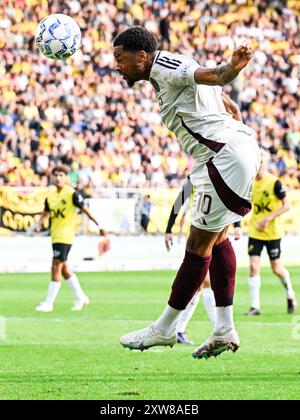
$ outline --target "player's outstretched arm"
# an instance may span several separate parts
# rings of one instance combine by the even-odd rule
[[[221,85],[222,86],[229,83],[237,77],[239,73],[248,63],[252,57],[253,51],[250,45],[246,44],[241,46],[234,51],[231,60],[230,64],[221,65],[214,68],[206,68],[200,67],[195,71],[194,78],[197,84],[217,85]]]
[[[44,211],[41,215],[40,219],[39,219],[34,228],[34,231],[39,232],[37,233],[41,232],[42,228],[43,225],[45,221],[49,218],[50,214],[48,211]]]
[[[107,236],[107,232],[102,228],[100,227],[98,222],[92,214],[87,207],[82,207],[81,211],[88,216],[89,219],[94,222],[99,229],[99,232],[101,236]]]

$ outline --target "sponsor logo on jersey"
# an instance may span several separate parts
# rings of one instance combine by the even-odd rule
[[[254,206],[254,210],[255,214],[258,214],[262,212],[269,212],[273,211],[269,208],[270,203],[271,204],[270,200],[268,203],[264,203],[262,202],[259,204],[255,203]]]
[[[65,214],[66,209],[65,208],[63,209],[51,210],[51,218],[54,219],[60,218],[64,218],[66,217]]]

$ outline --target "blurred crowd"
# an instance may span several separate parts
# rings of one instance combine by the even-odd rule
[[[191,55],[202,65],[215,66],[228,60],[234,48],[248,39],[256,50],[252,62],[234,82],[224,88],[240,106],[244,121],[256,131],[258,141],[264,149],[270,152],[269,170],[281,177],[289,188],[300,188],[300,87],[299,83],[300,61],[300,0],[203,0],[199,1],[129,0],[71,0],[67,2],[46,0],[0,0],[0,185],[44,186],[49,184],[51,171],[54,165],[61,163],[69,166],[72,184],[91,194],[96,188],[118,186],[125,187],[178,186],[186,176],[192,163],[181,150],[177,141],[162,123],[152,87],[148,82],[129,90],[115,70],[111,44],[117,33],[134,24],[143,25],[157,35],[161,48]],[[56,12],[68,14],[76,19],[82,30],[82,48],[67,62],[49,60],[38,53],[34,44],[34,33],[39,21],[47,15]]]

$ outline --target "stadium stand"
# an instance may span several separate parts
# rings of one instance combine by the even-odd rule
[[[214,66],[228,59],[233,48],[245,39],[250,40],[256,49],[253,61],[236,81],[225,89],[240,105],[245,123],[249,124],[257,133],[258,140],[263,148],[270,151],[270,170],[281,177],[290,190],[300,188],[300,89],[298,77],[300,65],[300,39],[296,36],[299,28],[300,1],[229,0],[176,1],[89,0],[85,1],[1,0],[0,12],[0,185],[21,186],[45,186],[49,184],[51,170],[54,165],[61,162],[69,166],[72,184],[89,193],[100,187],[179,187],[189,170],[191,162],[184,154],[175,138],[162,124],[151,85],[146,83],[143,89],[127,89],[115,71],[110,42],[119,31],[132,24],[144,25],[156,34],[164,48],[192,55],[203,65]],[[56,12],[66,13],[74,17],[81,26],[83,37],[82,48],[73,58],[65,62],[50,61],[39,55],[34,45],[34,31],[39,21],[48,14]],[[124,97],[124,89],[129,91]]]

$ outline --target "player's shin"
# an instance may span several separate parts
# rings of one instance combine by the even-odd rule
[[[216,304],[213,290],[210,288],[204,288],[202,291],[202,295],[204,307],[208,317],[213,325],[215,326],[216,320]]]
[[[66,279],[66,282],[77,300],[81,300],[85,298],[86,296],[83,290],[82,289],[77,276],[73,273],[70,277]]]
[[[61,287],[61,282],[53,281],[52,280],[49,284],[48,288],[47,297],[45,301],[46,302],[51,305],[53,305],[56,299]]]
[[[287,300],[288,299],[293,299],[295,295],[295,293],[292,284],[291,278],[288,270],[284,268],[282,271],[282,275],[280,276],[279,277],[286,291]]]
[[[201,257],[186,251],[184,260],[178,272],[172,287],[172,292],[168,304],[160,318],[154,323],[155,328],[159,329],[163,333],[167,335],[175,331],[180,314],[187,306],[205,279],[211,259],[211,257]]]
[[[177,332],[179,332],[184,333],[198,305],[201,293],[197,291],[187,306],[185,310],[181,312],[176,328]]]
[[[233,300],[236,276],[236,258],[234,250],[229,239],[227,239],[218,245],[214,246],[212,256],[212,261],[210,267],[211,286],[214,292],[216,304],[216,323],[214,333],[214,335],[225,335],[229,330],[234,330],[233,311]]]
[[[251,308],[255,309],[259,311],[260,309],[260,295],[261,283],[261,279],[260,275],[256,275],[256,276],[249,277],[248,281],[250,294],[251,300]]]
[[[39,312],[52,312],[53,310],[53,306],[59,292],[61,286],[61,282],[57,281],[52,281],[49,283],[48,290],[46,300],[40,304],[34,309]]]

